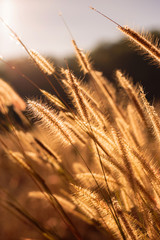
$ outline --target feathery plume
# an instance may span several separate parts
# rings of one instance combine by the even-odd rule
[[[89,118],[86,106],[85,105],[83,100],[83,96],[81,94],[79,90],[79,84],[77,80],[74,75],[73,75],[69,69],[63,70],[62,68],[62,73],[65,75],[67,80],[71,87],[73,96],[77,106],[77,109],[80,115],[84,122],[89,122]]]
[[[150,106],[146,98],[142,88],[141,89],[140,98],[141,98],[144,108],[146,112],[145,111],[145,116],[148,121],[148,126],[149,124],[150,130],[151,128],[153,132],[159,143],[160,141],[160,121],[158,116],[153,106]]]
[[[66,111],[67,110],[66,107],[62,102],[62,101],[55,96],[51,94],[44,90],[40,89],[40,90],[47,98],[51,103],[55,104],[58,108],[58,109]]]
[[[77,58],[78,58],[79,64],[81,67],[84,73],[88,73],[90,72],[92,68],[91,63],[90,63],[88,58],[86,54],[84,54],[84,52],[78,48],[78,47],[75,40],[72,40],[72,43],[75,49]]]
[[[34,101],[28,100],[28,105],[30,110],[32,110],[33,114],[39,119],[44,127],[48,128],[51,132],[55,132],[60,136],[62,140],[66,140],[65,141],[71,144],[73,143],[73,139],[71,138],[71,134],[69,130],[66,126],[62,119],[60,119],[56,113],[52,110],[51,110],[45,106],[39,103]]]
[[[139,91],[136,91],[132,85],[125,77],[121,72],[122,71],[117,70],[116,73],[117,79],[120,84],[124,89],[126,91],[127,95],[131,100],[135,107],[141,118],[144,122],[147,128],[149,129],[149,124],[145,116],[146,116],[146,114],[144,108],[144,107],[139,96]]]
[[[48,61],[42,56],[37,52],[34,50],[29,50],[29,52],[32,57],[43,72],[49,75],[51,75],[55,72],[55,68],[54,68],[53,64],[49,63],[49,61]]]
[[[92,177],[90,173],[80,173],[75,175],[76,179],[77,179],[83,184],[87,187],[91,187],[95,186],[93,177]],[[105,187],[105,179],[103,175],[101,174],[93,173],[94,178],[95,178],[100,186]],[[114,187],[118,187],[118,185],[116,181],[111,177],[113,176],[107,176],[107,181],[111,187],[112,190],[116,188]]]
[[[150,57],[159,63],[160,63],[160,49],[156,47],[153,43],[149,41],[143,36],[132,29],[126,26],[122,27],[123,26],[118,26],[118,29],[122,32],[129,37],[129,39],[135,42],[138,46],[139,47],[147,52]]]
[[[117,25],[118,29],[122,32],[127,36],[130,37],[128,38],[137,44],[137,45],[148,53],[150,57],[151,57],[159,63],[160,63],[160,49],[157,47],[151,42],[146,39],[146,38],[135,31],[127,26],[122,26],[116,22],[112,19],[107,16],[96,9],[92,7],[90,8],[95,11],[112,22],[116,25]]]

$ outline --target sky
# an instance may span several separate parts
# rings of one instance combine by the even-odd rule
[[[58,57],[62,57],[67,56],[73,53],[73,48],[71,42],[71,38],[65,27],[63,22],[59,15],[61,11],[79,47],[85,50],[90,50],[99,43],[105,41],[114,42],[118,40],[122,37],[122,33],[118,30],[114,24],[90,9],[89,6],[92,6],[113,19],[121,25],[127,25],[137,30],[147,30],[155,29],[160,30],[160,0],[0,0],[0,15],[12,28],[20,37],[29,49],[33,49],[39,51],[41,54]],[[10,35],[8,31],[0,21],[0,55],[7,59],[25,56],[25,52]]]

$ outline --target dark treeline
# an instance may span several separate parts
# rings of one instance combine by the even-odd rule
[[[160,100],[160,69],[156,65],[151,63],[152,61],[135,49],[130,42],[125,39],[119,41],[114,43],[103,43],[98,46],[90,53],[93,64],[96,70],[102,71],[105,77],[107,77],[110,81],[114,82],[115,80],[114,73],[116,69],[120,69],[130,77],[132,78],[134,83],[138,82],[142,84],[147,95],[147,98],[152,101],[153,99]],[[0,78],[2,78],[11,84],[18,93],[22,96],[30,97],[34,95],[39,95],[39,92],[29,83],[18,74],[14,71],[9,69],[3,62],[0,66]],[[17,59],[8,63],[15,65],[20,71],[28,76],[41,88],[53,93],[54,92],[51,87],[46,81],[43,76],[30,60],[23,58],[25,59]],[[82,78],[85,76],[80,72],[75,55],[71,57],[67,59],[69,66],[74,72],[77,76]],[[64,60],[57,60],[49,57],[57,66],[65,66]],[[57,89],[63,94],[59,85],[55,79],[51,79]],[[155,38],[160,39],[160,32],[155,31],[151,33]],[[87,76],[85,79],[87,80]]]

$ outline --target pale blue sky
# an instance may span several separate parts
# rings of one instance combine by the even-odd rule
[[[61,57],[72,53],[73,49],[71,44],[70,37],[66,30],[62,21],[58,15],[58,12],[61,11],[69,26],[80,48],[91,50],[98,42],[107,41],[115,41],[121,37],[122,35],[113,24],[101,16],[90,10],[89,6],[95,7],[122,25],[128,25],[131,27],[136,27],[136,29],[144,30],[156,29],[160,30],[160,0],[0,0],[0,15],[10,24],[17,34],[19,34],[28,47],[29,48],[37,50],[46,55],[52,55],[57,57]],[[24,56],[25,52],[21,47],[17,45],[15,41],[10,39],[9,35],[4,26],[0,22],[0,54],[5,58]]]

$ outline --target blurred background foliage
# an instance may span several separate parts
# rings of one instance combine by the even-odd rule
[[[149,59],[138,50],[125,38],[113,43],[109,42],[105,42],[101,43],[94,48],[90,53],[90,57],[96,70],[103,72],[104,76],[114,83],[115,79],[114,73],[116,69],[121,69],[127,76],[132,78],[134,83],[138,82],[143,86],[148,99],[152,102],[160,100],[160,69]],[[22,97],[26,97],[39,96],[39,92],[33,86],[14,71],[9,68],[6,64],[2,63],[0,65],[0,78],[2,78],[11,84],[14,88]],[[32,62],[32,61],[27,58],[21,58],[8,61],[10,64],[16,66],[17,69],[28,76],[31,79],[42,89],[44,89],[52,93],[54,93],[50,86],[46,81],[41,73]],[[82,73],[79,71],[79,67],[75,56],[71,56],[66,58],[70,68],[74,71],[75,75],[86,80],[87,82],[87,76],[84,77]],[[52,62],[57,66],[61,66],[65,67],[65,59],[56,59],[52,56],[50,56],[46,59],[48,59]],[[160,38],[160,32],[156,31],[152,31],[151,33],[153,42]],[[63,94],[62,90],[56,80],[52,78],[52,81],[60,93]]]

